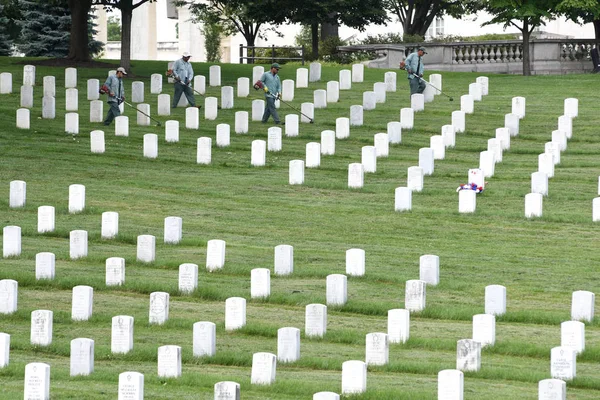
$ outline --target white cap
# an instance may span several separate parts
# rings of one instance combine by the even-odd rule
[[[189,52],[185,52],[181,55],[186,58],[188,57],[191,57],[191,54]]]
[[[119,67],[116,71],[118,72],[122,72],[125,75],[127,75],[127,73],[123,67]]]

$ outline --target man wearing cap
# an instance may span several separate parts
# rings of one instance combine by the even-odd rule
[[[123,83],[123,77],[128,74],[123,67],[119,67],[116,71],[116,75],[110,75],[103,86],[101,93],[105,91],[108,95],[108,101],[109,109],[106,117],[103,124],[109,126],[115,118],[120,115],[119,105],[125,100],[125,91]]]
[[[275,106],[275,100],[280,98],[281,88],[281,83],[278,74],[280,67],[279,63],[273,63],[271,66],[270,71],[264,73],[260,80],[262,81],[265,93],[266,107],[262,119],[262,123],[266,123],[270,116],[272,115],[276,125],[281,123],[281,122]]]
[[[194,74],[192,66],[189,60],[191,56],[188,52],[184,52],[181,59],[178,59],[174,64],[172,69],[173,73],[173,77],[175,81],[174,86],[174,94],[172,107],[176,109],[182,94],[185,94],[189,104],[193,107],[196,107],[195,99],[191,85]]]
[[[407,72],[411,94],[419,93],[423,93],[426,87],[426,83],[422,80],[424,69],[422,58],[424,54],[427,54],[424,47],[419,47],[416,52],[411,53],[404,62],[400,64],[401,69],[403,65],[404,65]]]

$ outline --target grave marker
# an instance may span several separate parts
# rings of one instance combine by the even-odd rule
[[[435,87],[435,95],[439,95],[441,93],[442,87],[442,75],[440,74],[431,74],[429,78],[429,81],[431,85]]]
[[[221,67],[218,65],[214,65],[209,67],[209,83],[210,87],[221,86]]]
[[[95,130],[90,132],[90,149],[92,153],[103,154],[105,151],[105,147],[104,132],[99,130]]]
[[[419,280],[407,280],[405,287],[405,309],[411,312],[417,312],[421,311],[425,309],[426,301],[426,282]]]
[[[209,272],[224,268],[226,248],[226,243],[224,240],[214,239],[208,241],[207,246],[206,267]]]
[[[523,97],[513,97],[512,100],[512,109],[511,113],[515,115],[520,119],[524,118],[526,113],[525,111],[526,107],[526,99]]]
[[[387,331],[390,343],[405,343],[409,339],[410,333],[410,312],[405,309],[394,309],[388,310]]]
[[[17,311],[18,295],[18,282],[14,280],[8,279],[0,280],[0,314],[11,314]]]
[[[578,321],[566,321],[561,323],[561,347],[573,349],[577,354],[581,354],[585,349],[585,323]]]
[[[65,88],[76,88],[77,86],[77,69],[75,68],[70,67],[65,69]]]
[[[433,255],[421,255],[420,259],[419,280],[426,282],[429,285],[435,286],[439,284],[439,256]]]
[[[263,100],[258,99],[252,101],[252,121],[262,121],[262,117],[264,113],[265,105],[265,101]]]
[[[367,388],[367,365],[365,362],[354,360],[347,361],[342,364],[342,394],[349,394],[347,395],[364,393]]]
[[[55,98],[51,96],[44,96],[42,99],[42,119],[55,119],[56,112],[55,111]]]
[[[441,135],[443,139],[444,146],[447,148],[454,148],[455,146],[455,129],[453,125],[443,125],[441,131]]]
[[[7,226],[3,228],[3,257],[5,258],[15,256],[19,256],[21,253],[21,228],[17,226]]]
[[[463,371],[447,369],[439,372],[438,375],[438,400],[463,400],[464,392],[464,376]]]
[[[74,260],[77,259],[87,257],[88,249],[88,232],[84,230],[75,230],[70,232],[70,259]]]
[[[505,128],[508,128],[511,137],[517,136],[519,133],[519,129],[520,119],[518,115],[514,114],[506,114],[505,117]]]
[[[567,140],[566,133],[559,130],[556,130],[552,132],[552,142],[558,144],[559,148],[561,152],[566,150],[567,148]]]
[[[266,268],[256,268],[251,270],[251,298],[266,298],[270,296],[270,270]]]
[[[293,273],[293,246],[289,245],[282,244],[275,247],[274,254],[274,271],[275,275],[288,275]]]
[[[20,107],[25,108],[32,108],[33,106],[33,86],[21,86],[20,96]]]
[[[485,180],[483,171],[481,169],[477,168],[478,169],[469,169],[468,172],[468,183],[470,184],[474,183],[479,187],[485,188]]]
[[[50,399],[50,365],[43,363],[28,363],[25,368],[24,389],[24,399],[29,400],[46,400]]]
[[[182,360],[181,346],[168,345],[158,347],[158,377],[165,378],[179,378],[182,374],[182,368],[181,364]]]
[[[480,370],[481,364],[481,343],[471,339],[465,339],[457,341],[457,354],[456,369],[462,371],[468,372],[471,371],[476,372]]]
[[[289,163],[289,178],[288,180],[290,185],[302,185],[304,182],[304,160],[291,160]]]
[[[416,112],[424,111],[424,106],[425,100],[424,95],[419,93],[416,93],[411,95],[411,107],[415,113]]]
[[[336,133],[332,130],[325,130],[321,132],[321,155],[335,155],[335,137]]]
[[[239,297],[231,297],[226,300],[225,307],[225,330],[236,330],[241,328],[246,325],[246,299]]]
[[[320,90],[315,90],[313,93],[313,98],[314,108],[316,109],[327,108],[327,94],[326,90],[322,89],[318,89]]]
[[[347,301],[347,276],[340,274],[331,274],[327,276],[326,283],[326,301],[327,305],[339,306],[343,306]]]
[[[235,133],[238,134],[243,134],[248,133],[248,112],[246,111],[237,111],[235,114]],[[253,104],[253,110],[254,108],[254,102]]]
[[[229,124],[218,124],[216,128],[217,132],[216,133],[216,141],[217,147],[228,147],[230,144],[230,128]]]
[[[412,192],[410,188],[406,187],[399,187],[395,189],[395,212],[410,211],[412,208]]]
[[[0,333],[0,369],[5,367],[9,365],[10,345],[10,335],[5,333]]]
[[[564,115],[569,117],[574,118],[578,116],[578,107],[579,103],[577,98],[568,98],[564,100]]]
[[[496,160],[492,151],[480,151],[480,156],[479,169],[483,171],[484,178],[490,177],[494,176]]]
[[[565,133],[567,139],[570,139],[572,136],[572,118],[569,116],[562,115],[564,116],[559,117],[558,120],[558,130]]]
[[[445,150],[446,146],[445,145],[443,136],[439,135],[435,135],[430,137],[430,147],[433,151],[433,156],[434,160],[441,160],[445,159]]]
[[[542,213],[543,195],[539,193],[530,193],[525,196],[525,218],[541,217]]]
[[[554,142],[546,142],[545,145],[545,153],[553,154],[552,155],[554,164],[556,165],[560,164],[560,159],[561,153],[559,144]]]
[[[400,114],[400,119],[401,129],[413,129],[414,123],[414,110],[411,108],[402,108]]]
[[[193,292],[197,289],[198,283],[198,265],[190,263],[184,263],[179,266],[178,287],[179,291],[185,294],[189,294]]]
[[[376,153],[376,157],[389,157],[389,139],[387,133],[378,133],[374,135],[374,145]]]
[[[151,111],[150,106],[149,104],[142,103],[138,103],[140,104],[137,104],[137,110],[142,111],[140,112],[136,112],[137,118],[137,125],[142,126],[150,126],[150,119],[147,115],[151,115]]]
[[[10,182],[9,207],[12,208],[17,208],[24,207],[26,203],[26,182],[21,180],[14,180]]]
[[[299,130],[299,119],[298,115],[294,114],[289,114],[285,116],[285,135],[288,137],[294,137],[298,136]]]
[[[429,176],[433,174],[434,170],[434,154],[433,149],[429,148],[420,148],[419,151],[419,166],[422,170],[424,176]]]
[[[473,340],[481,343],[481,347],[492,346],[495,344],[495,326],[496,324],[495,315],[487,314],[478,314],[473,316]]]
[[[407,186],[411,191],[421,192],[423,189],[424,180],[423,177],[423,168],[416,166],[408,167]]]
[[[37,229],[38,233],[53,232],[55,229],[55,208],[52,206],[39,206],[38,209],[38,216]]]
[[[88,376],[94,371],[94,340],[85,338],[78,338],[70,341],[70,376]]]
[[[104,212],[103,211],[101,221],[102,219],[101,236],[104,239],[112,239],[118,235],[119,225],[119,214],[116,212]]]
[[[485,287],[485,313],[499,316],[506,314],[506,287],[499,285],[489,285]]]
[[[89,286],[81,285],[73,287],[72,292],[72,304],[71,319],[75,321],[87,321],[92,316],[93,304],[93,288]]]
[[[152,95],[153,94],[159,95],[162,93],[163,83],[163,78],[161,74],[152,74],[151,77],[151,81],[150,83],[151,87],[150,91]]]
[[[366,335],[366,353],[365,362],[367,365],[371,365],[380,366],[387,365],[389,361],[389,344],[388,335],[385,333],[375,332],[377,333],[370,333]]]
[[[435,93],[435,89],[429,85],[426,85],[422,93],[424,97],[424,103],[429,103],[434,101]]]
[[[170,297],[169,293],[163,292],[152,292],[150,295],[149,320],[149,324],[155,324],[162,325],[167,322],[169,315],[169,305]]]
[[[566,400],[566,382],[558,379],[545,379],[538,382],[538,400]]]
[[[296,73],[296,88],[308,88],[308,84],[309,72],[307,68],[297,68]]]
[[[36,71],[36,67],[33,65],[25,65],[23,68],[23,85],[34,86],[35,86]]]
[[[36,280],[46,279],[50,280],[54,279],[55,273],[55,254],[48,252],[41,252],[36,254],[36,264],[35,268],[36,276]]]
[[[340,117],[336,119],[336,139],[344,139],[349,137],[350,131],[350,119],[345,117]]]
[[[327,81],[326,92],[326,97],[327,103],[337,103],[339,100],[339,92],[340,90],[338,81],[329,81],[328,83]]]
[[[596,222],[600,221],[600,197],[598,197],[593,199],[592,204],[592,222]]]
[[[402,130],[402,126],[400,122],[396,121],[391,121],[393,122],[388,122],[387,127],[387,131],[388,137],[390,144],[397,144],[401,143],[402,136],[401,134]]]
[[[474,110],[474,98],[473,96],[469,94],[470,95],[462,95],[461,98],[461,111],[462,111],[466,114],[473,114]]]
[[[53,312],[48,310],[36,310],[31,313],[31,322],[30,341],[31,345],[48,346],[52,343],[53,333]]]
[[[157,114],[160,116],[170,116],[171,114],[171,98],[169,94],[159,94],[157,98],[158,104],[158,109]],[[187,118],[187,114],[186,112],[186,116]]]
[[[211,150],[212,142],[212,138],[208,137],[201,137],[197,139],[197,164],[207,165],[211,164],[212,160],[212,148]]]
[[[104,117],[103,116],[103,102],[99,100],[94,100],[90,102],[90,123],[99,123],[103,122]],[[137,108],[143,111],[148,110],[147,113],[150,113],[150,106],[146,104],[147,108],[144,110],[144,109],[140,103]],[[138,113],[138,125],[149,125],[149,118],[144,117],[148,122],[144,124],[140,123],[140,113]]]
[[[483,90],[481,86],[482,85],[477,82],[469,84],[469,95],[471,95],[472,96],[474,101],[481,101],[482,99],[482,92]]]
[[[216,120],[218,115],[218,99],[215,97],[206,97],[205,100],[205,106],[204,116],[205,120]]]
[[[16,127],[19,129],[30,129],[30,110],[26,108],[21,108],[16,111]]]
[[[595,303],[595,293],[588,291],[576,291],[572,293],[571,316],[571,320],[577,320],[590,322],[594,319]]]
[[[501,146],[502,150],[509,150],[510,148],[510,130],[507,128],[497,128],[496,131],[496,139],[500,141]]]
[[[551,377],[556,379],[571,380],[576,377],[576,351],[571,348],[561,347],[555,347],[551,349]]]
[[[545,172],[535,172],[531,174],[531,193],[538,193],[544,196],[548,196],[548,178]]]
[[[460,190],[459,193],[459,213],[474,213],[476,209],[476,192],[472,190]]]
[[[461,133],[465,132],[466,127],[465,120],[465,114],[463,111],[457,110],[459,111],[454,111],[452,112],[451,123],[455,130],[455,133]]]
[[[476,82],[480,84],[481,86],[481,92],[482,96],[485,96],[489,94],[489,78],[485,76],[481,76],[476,78]]]
[[[284,327],[277,330],[277,361],[285,363],[289,363],[297,361],[300,357],[300,329],[293,327]]]
[[[131,101],[134,103],[143,103],[144,101],[144,82],[138,81],[134,81],[133,83],[132,81],[131,92]]]
[[[267,150],[273,152],[277,152],[282,150],[282,129],[279,127],[269,127],[267,133],[268,139],[267,146]]]
[[[352,68],[352,82],[359,83],[363,82],[364,78],[364,64],[353,64],[351,68]]]
[[[242,98],[248,97],[250,92],[250,82],[249,78],[245,77],[239,77],[237,81],[237,97]],[[256,79],[255,81],[252,82],[256,82]]]
[[[106,286],[122,286],[125,282],[125,259],[120,257],[111,257],[106,260],[106,264],[105,268],[106,272],[105,277],[105,282]]]
[[[198,92],[203,95],[205,94],[206,86],[206,77],[202,75],[196,75],[193,80],[194,90]]]
[[[223,381],[215,384],[214,387],[214,400],[240,400],[240,386],[238,383],[229,381]]]
[[[266,151],[267,143],[263,140],[254,140],[251,144],[251,165],[259,167],[266,165]]]
[[[352,105],[350,108],[350,126],[362,126],[363,124],[363,106],[359,105]]]
[[[137,248],[136,257],[137,261],[144,263],[153,263],[155,260],[156,251],[155,248],[156,237],[152,235],[139,235],[137,238]]]
[[[119,136],[128,137],[129,135],[129,118],[126,116],[122,116],[122,115],[115,118],[115,136]]]
[[[140,373],[136,372],[129,371],[119,374],[118,395],[118,400],[144,400],[144,375]]]
[[[254,66],[252,72],[252,81],[253,83],[256,82],[261,79],[265,71],[263,66]]]
[[[352,80],[353,82],[352,75],[353,75],[351,71],[347,69],[344,69],[339,71],[339,87],[340,91],[343,90],[351,90]],[[354,71],[354,67],[353,65],[353,69]]]
[[[306,144],[306,168],[316,168],[320,166],[321,151],[320,148],[321,147],[320,143],[312,142]]]
[[[367,91],[363,93],[363,102],[362,104],[363,110],[372,110],[376,108],[376,97],[375,92],[369,91]]]
[[[306,102],[301,104],[301,111],[302,113],[300,117],[300,122],[303,123],[308,123],[312,120],[314,120],[314,107],[313,103],[308,103]]]
[[[495,163],[498,163],[502,162],[503,158],[503,152],[501,140],[496,138],[491,138],[493,139],[488,139],[488,151],[492,153]]]
[[[294,88],[294,80],[288,79],[286,79],[282,81],[282,100],[290,102],[294,100],[295,89]],[[257,80],[253,80],[254,83]]]
[[[375,94],[376,99],[376,103],[385,103],[386,99],[386,83],[382,82],[375,82],[373,86],[373,91]]]
[[[206,321],[201,321],[193,324],[193,353],[194,357],[205,357],[203,356],[211,357],[216,354],[216,326],[214,323]]]
[[[326,334],[327,326],[327,306],[320,304],[308,304],[305,309],[305,335],[308,337],[322,337]]]
[[[365,173],[375,173],[376,171],[377,161],[376,150],[374,146],[363,146],[361,150],[361,162],[363,165]]]
[[[177,244],[182,240],[182,217],[167,217],[164,221],[164,243]]]
[[[362,249],[354,248],[346,251],[346,274],[352,276],[364,276],[365,272],[365,251]]]
[[[132,350],[133,348],[134,318],[130,316],[119,315],[112,318],[111,335],[111,353],[116,354],[125,354]]]
[[[231,86],[225,86],[221,87],[221,108],[224,109],[232,109],[234,106],[234,88]]]
[[[68,204],[69,213],[77,213],[82,212],[85,208],[85,186],[80,184],[73,184],[69,186],[69,206]]]
[[[309,65],[309,82],[316,82],[320,81],[321,77],[321,64],[317,62],[314,62]]]
[[[275,381],[276,375],[276,369],[277,359],[275,354],[263,352],[253,353],[252,363],[251,384],[262,385],[271,385]]]
[[[384,80],[386,87],[386,91],[389,92],[396,92],[397,88],[397,76],[396,72],[390,71],[389,71],[384,74]]]
[[[0,74],[0,94],[11,94],[12,92],[12,74],[7,72],[4,72]]]
[[[312,400],[340,400],[340,396],[336,393],[332,392],[319,392],[314,394]]]
[[[554,162],[552,154],[543,153],[538,156],[538,171],[544,173],[550,178],[554,177]]]
[[[348,187],[352,189],[358,188],[362,188],[364,185],[364,168],[363,164],[359,163],[350,163],[348,169]]]

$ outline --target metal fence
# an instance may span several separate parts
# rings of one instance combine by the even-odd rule
[[[245,59],[247,64],[254,64],[258,60],[270,60],[271,64],[277,61],[301,61],[303,66],[305,62],[305,55],[304,46],[300,47],[277,47],[273,45],[269,47],[253,46],[245,46],[240,43],[239,54],[239,63],[243,64]],[[295,51],[300,53],[300,57],[291,57],[277,56],[277,50],[290,51]],[[256,56],[256,49],[263,49],[270,50],[270,56],[262,55]],[[268,50],[264,53],[267,54]],[[245,52],[246,56],[243,56]]]

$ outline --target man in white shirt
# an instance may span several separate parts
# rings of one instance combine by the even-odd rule
[[[172,69],[173,73],[173,78],[175,79],[174,88],[174,94],[172,108],[176,108],[183,93],[186,97],[188,102],[192,107],[196,107],[195,99],[191,85],[194,74],[192,66],[189,60],[191,56],[188,52],[184,52],[181,59],[178,59],[174,64]]]

